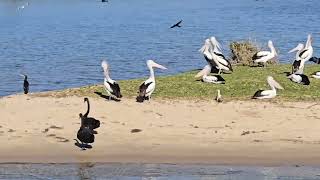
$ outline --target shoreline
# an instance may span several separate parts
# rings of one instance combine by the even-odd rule
[[[110,102],[101,98],[90,98],[91,108],[90,116],[101,120],[101,126],[98,130],[93,148],[83,151],[74,145],[77,131],[80,124],[78,113],[85,112],[86,108],[82,97],[37,97],[33,95],[17,95],[0,98],[0,113],[3,119],[0,123],[0,142],[3,146],[0,150],[0,163],[82,163],[86,162],[107,163],[159,163],[192,164],[239,165],[265,165],[269,166],[304,165],[320,165],[320,156],[317,151],[320,146],[320,121],[320,104],[312,102],[285,102],[275,103],[267,101],[230,101],[219,104],[213,101],[163,100],[156,99],[142,104],[137,103],[131,99],[124,99],[120,102]],[[131,133],[131,129],[140,129],[143,131],[136,133]]]

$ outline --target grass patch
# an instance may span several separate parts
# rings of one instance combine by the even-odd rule
[[[277,100],[288,100],[292,101],[311,100],[320,100],[320,80],[310,78],[311,83],[309,87],[294,83],[287,79],[284,72],[290,72],[292,66],[290,65],[279,64],[281,65],[270,65],[266,68],[242,66],[235,66],[233,74],[225,74],[221,75],[226,79],[226,84],[222,85],[204,83],[196,80],[194,76],[198,71],[193,71],[171,76],[158,77],[156,78],[157,82],[156,89],[153,95],[154,98],[177,99],[208,99],[212,100],[216,95],[216,90],[220,89],[224,99],[228,100],[239,99],[241,100],[250,99],[253,94],[259,89],[270,89],[266,81],[267,76],[270,75],[284,87],[284,90],[279,90]],[[36,94],[36,96],[47,96],[62,97],[75,95],[80,96],[98,97],[95,92],[106,94],[102,85],[93,85],[84,87]],[[132,98],[137,96],[138,87],[147,77],[144,79],[124,80],[119,82],[122,93],[125,98]],[[306,76],[316,71],[320,70],[320,66],[314,65],[307,65],[305,69]]]

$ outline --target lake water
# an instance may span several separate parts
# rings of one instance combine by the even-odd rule
[[[116,163],[108,164],[103,164],[85,163],[83,164],[0,164],[0,179],[21,179],[36,180],[40,179],[49,180],[57,179],[62,180],[83,180],[100,179],[129,180],[209,180],[320,180],[320,167],[269,167],[225,166],[203,165],[188,165],[166,164],[120,164]]]
[[[319,56],[320,36],[319,11],[320,5],[318,0],[292,0],[288,1],[278,0],[182,0],[112,0],[108,3],[102,3],[97,0],[1,0],[0,9],[0,96],[22,92],[22,79],[18,73],[25,73],[29,75],[30,87],[31,92],[51,90],[101,83],[103,79],[100,63],[102,58],[107,58],[111,66],[111,75],[115,80],[143,77],[149,75],[144,61],[153,59],[169,68],[165,71],[160,70],[155,73],[161,75],[173,74],[203,67],[206,63],[198,50],[208,36],[216,36],[223,45],[225,54],[229,54],[228,45],[231,41],[252,38],[265,47],[268,39],[273,40],[275,46],[280,52],[280,63],[292,62],[293,56],[286,53],[300,42],[305,42],[308,33],[313,33],[314,41],[315,56]],[[171,25],[183,18],[182,28],[168,29]],[[17,9],[28,2],[24,9]]]

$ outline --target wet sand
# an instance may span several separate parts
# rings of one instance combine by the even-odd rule
[[[138,104],[132,99],[124,99],[120,102],[108,101],[101,98],[90,98],[91,106],[90,116],[101,120],[101,126],[98,130],[93,148],[83,151],[74,145],[77,131],[80,125],[79,112],[86,112],[86,105],[80,97],[55,98],[51,97],[39,97],[31,95],[14,95],[0,98],[0,142],[2,146],[0,150],[0,163],[6,163],[10,162],[47,163],[112,162],[129,163],[188,163],[240,165],[318,165],[320,161],[320,155],[318,151],[320,147],[320,105],[314,102],[295,102],[271,103],[267,101],[235,101],[218,104],[214,101],[161,100],[157,99],[143,104]],[[142,131],[133,133],[134,128]]]

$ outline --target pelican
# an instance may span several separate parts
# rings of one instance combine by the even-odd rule
[[[312,74],[312,77],[316,79],[320,79],[320,72],[316,72]]]
[[[233,71],[232,66],[229,60],[227,60],[223,54],[221,52],[221,46],[219,42],[218,42],[214,36],[213,35],[210,39],[211,46],[211,50],[213,54],[212,53],[213,58],[215,58],[218,62],[217,67],[218,65],[219,73],[218,73],[219,75],[221,70],[231,71],[231,72]]]
[[[301,51],[303,52],[300,52],[299,56],[301,59],[302,60],[305,62],[309,60],[311,57],[312,59],[313,51],[312,42],[313,40],[311,34],[309,34],[307,40],[306,45],[305,43],[305,48]]]
[[[301,60],[303,59],[300,55],[304,48],[304,45],[300,43],[296,47],[288,52],[289,53],[291,53],[297,51],[296,54],[295,61],[293,62],[292,69],[292,73],[299,74],[303,74],[304,67],[305,61]]]
[[[138,103],[139,102],[142,102],[147,99],[150,100],[152,94],[155,89],[156,84],[154,71],[153,68],[156,67],[154,68],[165,69],[163,70],[167,69],[167,68],[159,64],[158,64],[152,60],[148,60],[146,63],[149,69],[150,73],[150,74],[149,78],[140,85],[139,90],[139,94],[136,99]]]
[[[277,57],[278,54],[277,53],[273,45],[273,43],[270,39],[268,42],[268,46],[270,49],[270,51],[263,51],[257,52],[257,53],[253,55],[252,60],[256,63],[263,63],[264,68],[266,66],[266,62]]]
[[[271,88],[271,90],[259,90],[253,95],[252,99],[268,99],[273,98],[277,95],[276,90],[277,89],[284,89],[279,83],[275,81],[273,77],[269,76],[267,77],[267,81],[269,85]]]
[[[111,100],[111,95],[112,95],[118,98],[122,98],[122,95],[120,91],[120,87],[118,83],[110,78],[109,73],[109,67],[108,63],[104,60],[105,61],[102,61],[101,65],[103,69],[105,78],[104,79],[104,86],[106,91],[109,95],[109,100]]]
[[[27,75],[21,74],[19,75],[23,77],[24,77],[24,81],[23,86],[24,94],[28,94],[29,90],[29,83],[27,79],[28,78]]]
[[[304,85],[309,85],[310,83],[308,76],[307,76],[303,74],[292,74],[286,77],[289,79],[293,82]]]
[[[220,92],[219,88],[217,91],[217,95],[215,99],[218,103],[224,102],[223,101],[223,99],[220,93]]]
[[[210,74],[211,70],[211,65],[206,65],[203,70],[200,71],[195,77],[197,78],[202,77],[202,82],[212,83],[217,84],[225,84],[225,81],[220,75],[208,76]]]

